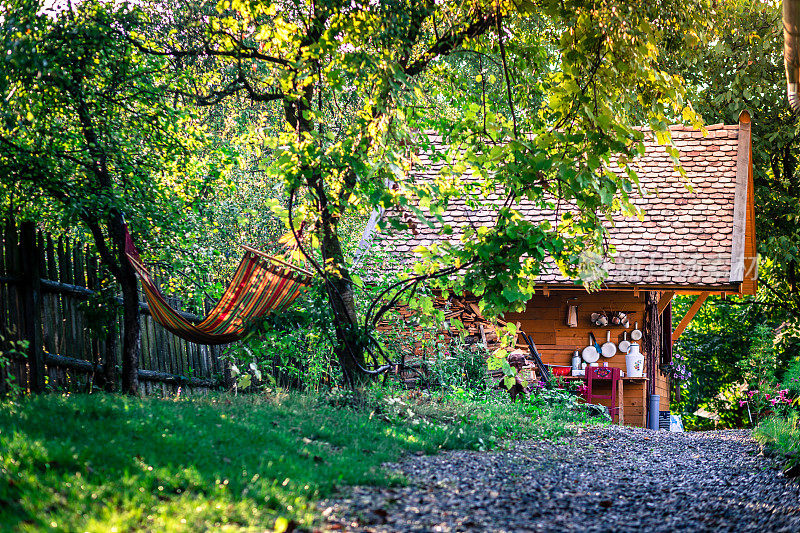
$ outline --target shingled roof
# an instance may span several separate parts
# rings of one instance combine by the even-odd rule
[[[611,286],[707,289],[738,292],[745,277],[756,278],[754,273],[745,272],[745,232],[753,230],[752,220],[748,220],[748,192],[752,204],[750,148],[749,114],[740,124],[706,126],[707,133],[684,126],[671,126],[670,131],[684,170],[694,191],[689,191],[663,146],[658,145],[650,134],[646,136],[645,152],[635,163],[644,195],[634,192],[631,196],[632,202],[644,211],[644,220],[614,216],[615,225],[609,229],[609,242],[616,250],[614,257],[608,259],[604,266],[608,273],[605,285]],[[453,235],[438,235],[437,229],[418,224],[415,236],[408,232],[383,234],[372,244],[410,261],[414,261],[412,249],[420,245],[427,246],[445,239],[456,241],[463,235],[461,229],[469,226],[492,225],[496,216],[492,210],[471,210],[461,202],[455,202],[444,216],[444,221],[454,229]],[[562,276],[558,269],[550,267],[543,272],[538,281],[547,286],[574,286],[575,282]],[[516,207],[531,221],[554,220],[554,212],[522,204]],[[443,162],[434,163],[424,154],[419,154],[421,166],[416,171],[420,178],[440,172]]]

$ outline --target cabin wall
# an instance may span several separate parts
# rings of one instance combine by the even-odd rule
[[[544,363],[555,365],[570,365],[572,355],[576,350],[581,351],[588,344],[590,331],[601,345],[606,341],[606,331],[611,331],[611,340],[617,345],[623,338],[624,329],[618,327],[597,328],[590,323],[591,313],[601,311],[624,311],[629,314],[631,327],[627,331],[629,336],[637,321],[640,329],[647,335],[648,329],[645,325],[648,297],[652,308],[661,293],[655,293],[605,290],[589,294],[583,291],[550,291],[548,296],[537,294],[528,303],[523,313],[506,313],[499,324],[520,322],[521,330],[530,335],[535,343]],[[432,342],[435,337],[442,343],[459,336],[459,332],[442,330],[434,333],[421,329],[414,318],[417,312],[404,305],[397,305],[394,309],[400,319],[400,323],[386,319],[378,323],[378,330],[404,339],[409,343],[407,363],[421,362],[436,355],[420,339],[427,338]],[[458,317],[467,329],[465,341],[469,344],[485,341],[490,351],[500,347],[497,334],[491,322],[479,315],[476,296],[435,298],[434,307],[443,311],[447,321]],[[670,388],[669,379],[656,368],[651,371],[646,366],[645,376],[655,376],[650,381],[642,379],[625,379],[624,384],[624,416],[626,425],[646,426],[646,398],[649,391],[660,395],[660,410],[669,409]],[[647,354],[648,338],[643,338],[639,343],[647,365],[658,366],[659,353]],[[600,358],[611,366],[626,371],[625,354],[619,351],[611,358]],[[568,305],[577,305],[578,326],[574,328],[566,326]],[[517,347],[527,350],[527,345],[518,343]],[[660,345],[659,339],[654,339],[656,345]]]
[[[623,339],[623,332],[628,331],[628,341],[637,321],[640,330],[645,331],[646,301],[646,291],[639,292],[602,290],[594,293],[574,291],[550,291],[549,295],[537,294],[529,301],[523,313],[506,313],[503,318],[512,323],[519,322],[522,330],[530,334],[545,364],[570,365],[572,355],[576,350],[580,352],[589,344],[589,332],[593,333],[599,344],[606,342],[606,332],[611,330],[611,341],[618,345]],[[646,396],[648,389],[646,380],[626,380],[624,386],[624,412],[626,424],[643,426],[646,413]],[[630,328],[626,330],[619,326],[597,327],[591,323],[591,313],[600,312],[624,311],[629,314]],[[656,376],[651,390],[661,396],[661,410],[668,410],[670,391],[668,378],[657,368],[650,372],[645,368],[645,375]],[[608,362],[610,366],[626,370],[625,354],[619,351],[616,355],[608,359],[601,357],[600,363]],[[568,305],[577,305],[577,327],[567,327],[566,322]],[[646,354],[646,338],[639,342],[647,363],[658,365],[659,354]]]

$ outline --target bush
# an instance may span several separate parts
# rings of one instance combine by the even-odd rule
[[[467,346],[457,340],[446,345],[438,344],[435,356],[428,362],[428,376],[427,383],[429,387],[438,390],[455,391],[464,390],[482,394],[489,386],[487,375],[486,364],[487,352],[477,345]]]
[[[755,439],[771,453],[780,456],[785,464],[786,472],[796,477],[800,471],[800,417],[796,412],[785,416],[775,416],[762,421],[753,433]]]
[[[685,373],[689,379],[680,383],[680,400],[672,402],[671,409],[682,411],[686,427],[692,429],[710,429],[716,425],[713,421],[692,416],[700,407],[720,416],[719,425],[723,427],[741,427],[750,423],[746,404],[739,403],[750,399],[745,392],[765,389],[777,385],[776,373],[782,368],[783,347],[775,343],[776,331],[784,318],[767,306],[747,305],[747,300],[733,297],[726,301],[712,296],[701,309],[687,329],[675,344],[675,362],[686,366]],[[692,302],[691,298],[675,298],[675,316],[681,316]]]
[[[800,398],[800,356],[798,356],[790,363],[783,375],[782,383],[782,387],[788,391],[788,395],[793,398],[796,399]]]
[[[341,371],[335,359],[333,347],[334,337],[324,296],[318,288],[313,288],[295,302],[291,309],[279,314],[270,314],[250,326],[250,331],[241,342],[233,345],[227,356],[241,373],[237,380],[240,388],[274,386],[285,388],[318,390],[341,382]]]

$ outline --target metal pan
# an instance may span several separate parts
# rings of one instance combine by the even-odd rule
[[[631,338],[633,341],[637,341],[641,340],[642,336],[642,332],[638,329],[638,322],[635,322],[635,328],[631,333]]]
[[[630,347],[630,343],[627,339],[627,331],[625,331],[624,334],[624,340],[619,343],[619,350],[622,352],[627,353]]]
[[[607,332],[607,341],[602,345],[601,349],[601,353],[605,358],[609,358],[614,356],[617,352],[617,347],[611,340],[611,332],[609,329]]]
[[[590,344],[582,350],[582,357],[585,362],[590,364],[598,361],[601,353],[601,349],[596,340],[592,332],[589,333],[590,340]]]

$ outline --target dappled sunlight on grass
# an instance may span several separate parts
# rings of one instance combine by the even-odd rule
[[[564,431],[564,424],[542,424],[518,406],[477,405],[469,402],[389,402],[386,394],[367,393],[369,400],[362,406],[341,406],[325,397],[283,393],[235,398],[225,395],[182,399],[132,398],[105,395],[77,396],[39,396],[0,404],[0,522],[12,529],[32,531],[50,527],[62,530],[100,531],[141,529],[154,530],[185,530],[271,528],[279,516],[309,527],[317,515],[313,502],[346,484],[397,484],[403,480],[387,475],[379,465],[399,459],[404,453],[431,453],[450,448],[489,449],[503,437],[536,436],[535,426],[548,427],[556,434]]]

